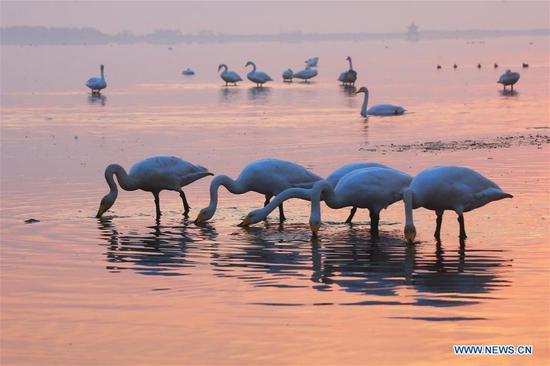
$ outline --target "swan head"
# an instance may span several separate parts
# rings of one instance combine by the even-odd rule
[[[249,65],[255,66],[255,64],[253,62],[249,61],[245,64],[245,67],[251,66]]]
[[[257,209],[248,213],[247,215],[238,226],[242,227],[249,226],[249,225],[257,223],[265,219],[265,214],[263,214],[262,209]]]
[[[212,218],[214,214],[214,210],[208,207],[201,209],[194,222],[196,224],[200,224],[205,222],[211,218]]]
[[[369,93],[369,92],[367,88],[368,87],[364,87],[364,86],[362,87],[358,90],[357,90],[355,94],[361,93],[365,93],[367,96]]]
[[[223,67],[223,66],[221,63],[218,67],[217,71],[219,72]]]
[[[408,243],[411,244],[413,243],[416,236],[416,229],[414,225],[412,224],[407,224],[404,229],[404,231],[405,237]]]
[[[101,201],[100,204],[97,214],[96,213],[96,218],[100,218],[103,214],[104,213],[112,207],[117,197],[117,192],[113,191],[104,196]]]
[[[349,56],[347,56],[346,59],[347,61],[351,61],[351,57]]]
[[[309,221],[311,232],[313,237],[317,237],[320,226],[320,219],[316,219],[310,218],[310,223]]]

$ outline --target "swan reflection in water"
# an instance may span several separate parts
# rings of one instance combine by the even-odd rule
[[[265,102],[267,101],[271,93],[271,88],[269,87],[262,87],[260,88],[256,87],[252,87],[248,89],[248,98],[250,101]]]
[[[235,101],[240,94],[241,90],[237,88],[231,87],[225,87],[220,89],[219,93],[220,97],[220,101],[226,103],[231,103]]]
[[[105,106],[106,104],[107,98],[108,97],[102,94],[89,94],[87,98],[87,100],[88,104],[93,105],[98,105]]]
[[[399,305],[451,307],[475,304],[492,298],[489,294],[501,287],[509,285],[503,276],[511,265],[510,261],[502,258],[499,250],[480,250],[475,242],[467,247],[463,241],[458,249],[450,242],[445,250],[443,243],[421,243],[414,246],[404,243],[400,230],[385,233],[375,242],[371,242],[369,232],[361,225],[344,230],[327,228],[322,241],[312,241],[307,224],[280,224],[275,227],[266,223],[264,227],[233,228],[221,237],[213,227],[207,224],[197,226],[186,220],[174,220],[172,224],[157,224],[147,228],[147,233],[120,232],[109,217],[99,221],[102,243],[106,248],[107,270],[114,272],[130,269],[140,274],[169,276],[186,275],[193,271],[188,267],[211,266],[215,276],[237,279],[255,287],[311,289],[317,291],[345,291],[367,296],[365,300],[338,304],[341,305]],[[399,294],[406,289],[414,289],[414,296],[405,298]],[[276,302],[259,305],[276,305]]]
[[[126,233],[119,231],[112,219],[106,217],[99,219],[100,238],[105,240],[106,251],[105,253],[108,264],[105,268],[112,272],[118,272],[129,269],[141,274],[148,275],[177,276],[187,275],[185,268],[193,267],[198,264],[187,255],[189,251],[197,252],[203,241],[207,240],[214,241],[218,237],[215,229],[206,225],[200,228],[187,225],[189,220],[185,219],[174,221],[174,225],[162,225],[159,220],[155,220],[155,225],[147,227],[147,232],[141,234],[131,229]]]
[[[364,228],[335,232],[320,243],[310,239],[305,225],[285,225],[284,231],[250,227],[240,236],[234,236],[234,240],[242,240],[244,245],[236,245],[229,251],[220,253],[218,259],[213,265],[223,271],[217,272],[219,276],[240,278],[256,286],[285,287],[309,287],[321,291],[333,291],[337,290],[379,296],[374,300],[340,305],[385,305],[446,306],[458,306],[472,304],[487,298],[487,294],[502,286],[508,286],[507,281],[499,277],[511,263],[497,255],[499,251],[468,250],[464,241],[458,250],[445,250],[440,242],[436,243],[434,252],[431,244],[427,243],[428,252],[421,246],[412,246],[404,243],[398,231],[392,236],[384,236],[375,242],[370,242],[370,236]],[[416,293],[415,301],[392,300],[403,288],[413,288]],[[308,276],[310,283],[301,281]],[[380,300],[380,296],[390,299]],[[476,248],[475,242],[471,247]]]

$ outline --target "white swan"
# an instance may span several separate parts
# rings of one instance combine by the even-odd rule
[[[517,83],[520,78],[520,74],[517,72],[512,72],[512,71],[508,69],[504,74],[502,74],[497,82],[503,85],[503,90],[506,90],[506,86],[509,85],[511,86],[511,90],[513,91],[513,87],[515,83]]]
[[[361,116],[366,117],[369,115],[383,116],[400,115],[407,111],[403,107],[395,105],[387,104],[379,104],[372,107],[367,110],[369,94],[369,90],[365,87],[361,87],[355,94],[364,93],[364,101],[361,108],[361,113],[360,111]]]
[[[265,83],[269,81],[272,81],[272,78],[264,72],[258,71],[256,71],[256,66],[254,62],[248,61],[245,66],[246,67],[250,65],[254,68],[252,70],[251,72],[247,74],[247,78],[251,81],[255,83],[256,83],[257,87],[261,86]]]
[[[102,63],[100,67],[101,77],[93,77],[89,79],[86,83],[86,86],[91,89],[93,95],[94,94],[100,94],[101,90],[107,87],[107,84],[104,75],[104,66]]]
[[[297,198],[310,201],[311,199],[311,189],[295,188],[290,188],[281,193],[272,201],[261,209],[251,211],[238,226],[246,226],[254,224],[266,219],[269,214],[280,204],[285,201],[292,198]],[[333,171],[325,180],[334,188],[342,178],[353,171],[366,168],[374,168],[372,167],[391,169],[390,167],[379,163],[358,162],[347,164]],[[357,207],[352,207],[350,214],[345,222],[350,224],[356,212]]]
[[[294,77],[300,79],[304,80],[307,83],[309,79],[310,79],[318,75],[318,71],[316,69],[308,67],[306,67],[306,69],[298,71],[297,73],[294,73]]]
[[[419,173],[412,181],[409,188],[405,190],[404,195],[406,222],[404,231],[407,242],[413,243],[416,233],[416,229],[413,222],[413,209],[420,207],[435,211],[437,215],[435,237],[439,239],[443,214],[445,210],[452,210],[457,213],[460,226],[460,239],[466,238],[463,213],[483,206],[490,202],[506,198],[513,198],[511,194],[503,192],[495,183],[473,170],[465,167],[455,166],[435,166],[427,169]]]
[[[306,66],[309,67],[316,67],[318,65],[319,57],[313,57],[306,60],[305,61]]]
[[[184,213],[187,217],[190,208],[188,204],[184,193],[181,187],[185,186],[199,179],[212,174],[205,168],[199,165],[195,165],[176,157],[166,156],[158,156],[145,159],[133,165],[128,175],[124,168],[117,164],[110,164],[105,170],[105,178],[110,189],[110,192],[102,198],[96,217],[99,217],[113,205],[117,197],[118,193],[117,185],[113,177],[115,175],[121,188],[128,191],[131,191],[139,189],[150,192],[154,195],[157,219],[161,215],[159,201],[159,192],[163,190],[172,190],[180,193],[184,208]]]
[[[352,60],[350,56],[349,55],[346,59],[349,63],[349,70],[341,73],[338,79],[341,83],[342,81],[343,85],[348,85],[353,86],[357,78],[357,72],[353,69],[352,64]]]
[[[195,221],[196,223],[200,223],[210,219],[214,216],[217,207],[218,197],[218,187],[224,185],[232,194],[241,194],[252,191],[262,194],[266,197],[265,205],[267,205],[272,197],[277,195],[286,189],[294,187],[311,188],[314,183],[323,179],[307,169],[295,163],[283,160],[275,159],[261,159],[248,164],[241,172],[236,181],[225,175],[216,176],[211,183],[210,188],[210,202],[208,206],[200,211]],[[282,202],[279,206],[280,219],[285,220]]]
[[[221,69],[225,69],[224,70],[220,75],[221,79],[226,82],[225,86],[228,86],[228,83],[233,83],[236,87],[237,83],[237,82],[242,81],[242,79],[239,74],[233,71],[229,71],[227,65],[225,64],[220,64],[218,68],[218,73]]]
[[[312,189],[289,189],[290,194],[286,191],[282,193],[263,210],[272,210],[281,199],[293,197],[311,200],[310,226],[313,235],[316,236],[321,222],[320,209],[321,197],[330,208],[337,209],[350,206],[369,209],[371,224],[370,232],[373,238],[378,237],[379,216],[381,210],[402,199],[404,189],[408,187],[412,179],[409,175],[394,169],[373,167],[354,170],[343,176],[334,189],[328,181],[323,180],[315,183]],[[261,209],[253,211],[249,214],[253,219],[256,214],[263,214]],[[245,217],[242,224],[247,222]]]
[[[293,71],[289,68],[290,69],[285,70],[282,74],[283,81],[287,82],[291,82],[294,74],[293,75]]]

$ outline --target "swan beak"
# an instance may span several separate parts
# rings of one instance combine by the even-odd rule
[[[100,206],[96,215],[96,218],[100,218],[103,214],[103,213],[107,211],[107,208],[104,206],[106,205],[100,204]]]
[[[249,216],[246,216],[242,221],[242,222],[237,225],[240,227],[244,227],[248,226],[252,224],[251,220]]]
[[[413,243],[416,236],[416,230],[414,226],[415,225],[406,225],[404,231],[405,237],[408,243],[411,244]]]
[[[202,212],[199,212],[199,213],[197,217],[194,221],[195,224],[199,224],[204,222],[205,221],[206,221],[204,216]]]
[[[317,237],[318,236],[319,226],[318,224],[310,224],[310,226],[312,234],[313,237]]]

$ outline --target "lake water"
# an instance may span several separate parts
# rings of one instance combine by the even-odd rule
[[[549,42],[545,37],[447,41],[191,45],[157,46],[2,46],[1,197],[1,363],[7,365],[314,364],[325,365],[404,364],[546,364],[550,363],[549,200]],[[279,226],[276,213],[267,222],[243,229],[236,226],[244,215],[264,202],[259,194],[231,195],[222,188],[217,215],[205,226],[191,222],[208,200],[209,177],[184,188],[192,209],[189,220],[181,216],[181,202],[176,192],[161,193],[162,219],[155,221],[153,197],[146,192],[121,192],[115,205],[100,221],[94,217],[102,196],[109,190],[103,176],[106,165],[115,162],[127,167],[151,155],[174,155],[209,168],[212,172],[236,177],[246,164],[258,158],[275,157],[295,161],[324,176],[349,161],[382,162],[413,175],[431,165],[458,164],[474,168],[514,195],[513,199],[495,202],[464,216],[469,237],[461,246],[455,214],[445,214],[441,244],[434,240],[435,213],[422,209],[414,211],[419,243],[411,247],[403,242],[403,204],[397,203],[381,213],[381,240],[370,241],[368,213],[359,210],[352,227],[343,223],[349,211],[322,208],[323,222],[318,239],[310,238],[308,202],[285,202],[287,221]],[[335,78],[347,68],[346,55],[351,55],[359,75],[357,86],[367,85],[371,103],[395,103],[409,110],[404,116],[387,118],[358,116],[363,97],[338,85]],[[250,59],[277,80],[258,90],[248,81],[225,89],[215,70],[222,61],[245,78],[244,64]],[[533,356],[454,356],[452,344],[532,344]],[[280,74],[289,67],[296,71],[312,56],[320,56],[319,75],[311,84],[282,84]],[[83,83],[98,72],[99,64],[104,62],[108,87],[101,98],[91,98]],[[507,67],[522,73],[514,95],[503,94],[497,80]],[[443,141],[438,149],[425,149],[424,142]],[[180,75],[189,66],[197,72],[192,78]],[[30,217],[41,222],[25,224]]]

